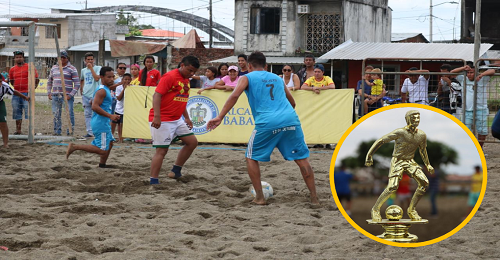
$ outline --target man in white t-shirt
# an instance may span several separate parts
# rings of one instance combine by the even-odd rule
[[[404,83],[403,83],[401,91],[402,103],[407,103],[407,95],[408,97],[408,103],[414,103],[427,105],[429,104],[428,99],[428,93],[429,75],[420,75],[419,73],[429,72],[429,70],[419,70],[415,66],[407,70],[409,77],[405,79]]]

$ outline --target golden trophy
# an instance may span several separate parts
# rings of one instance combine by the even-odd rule
[[[425,133],[417,127],[420,121],[420,113],[416,110],[411,110],[407,112],[405,117],[407,126],[397,129],[375,141],[367,154],[365,165],[370,167],[373,163],[373,153],[384,144],[394,140],[395,142],[389,173],[389,180],[387,186],[377,200],[371,211],[371,219],[366,221],[370,224],[380,225],[385,229],[384,233],[378,237],[395,242],[416,242],[418,237],[407,232],[412,224],[426,224],[428,221],[420,217],[415,209],[418,202],[428,188],[429,182],[422,169],[414,160],[414,155],[417,148],[426,167],[430,174],[434,173],[434,168],[430,165],[426,149],[427,142]],[[397,189],[404,172],[418,183],[418,187],[413,196],[407,210],[407,214],[410,219],[401,219],[404,211],[398,206],[391,206],[387,208],[386,213],[387,219],[381,219],[380,208],[385,202]]]

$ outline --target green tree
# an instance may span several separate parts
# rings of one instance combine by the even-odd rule
[[[129,33],[125,35],[128,36],[141,36],[142,34],[143,33],[139,30],[150,29],[155,29],[155,27],[151,25],[139,24],[138,24],[136,16],[135,18],[131,13],[126,13],[122,10],[120,10],[117,15],[117,20],[116,24],[119,25],[128,25],[129,29]]]
[[[452,148],[442,143],[429,140],[427,140],[427,151],[429,160],[432,166],[437,169],[441,169],[442,165],[453,164],[457,164],[458,155],[456,151]],[[340,162],[346,165],[346,167],[354,168],[359,167],[364,167],[366,156],[368,152],[372,145],[376,140],[374,140],[363,142],[358,146],[357,151],[357,155],[355,156],[345,158]],[[382,145],[376,152],[375,154],[388,158],[392,157],[394,146],[394,142],[390,142],[390,143]],[[414,158],[417,163],[424,165],[422,160],[419,153],[419,149],[417,149],[416,154]],[[379,162],[374,158],[374,166],[376,166]]]

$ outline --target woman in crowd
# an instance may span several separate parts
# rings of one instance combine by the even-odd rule
[[[216,78],[220,78],[220,79],[228,75],[228,71],[229,65],[227,63],[223,63],[221,64],[220,64],[217,71],[217,75]]]
[[[233,91],[237,84],[239,78],[238,73],[239,68],[233,65],[228,68],[228,75],[223,77],[222,79],[215,84],[214,88],[229,91]]]
[[[132,82],[131,80],[130,85],[137,86],[139,86],[141,82],[140,81],[140,76],[139,78],[140,70],[140,66],[137,64],[132,64],[130,67],[130,73],[132,76]]]
[[[153,68],[155,61],[154,57],[150,55],[149,55],[145,57],[143,62],[145,67],[144,69],[140,71],[139,75],[140,83],[141,86],[157,86],[158,83],[161,77],[161,73],[157,70]]]
[[[289,90],[296,90],[300,89],[300,81],[299,77],[295,74],[293,72],[292,66],[287,64],[285,65],[284,65],[282,70],[283,74],[279,76],[282,77],[285,85]]]

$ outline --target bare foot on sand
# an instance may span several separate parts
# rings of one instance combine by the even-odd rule
[[[252,203],[254,203],[258,205],[267,205],[267,204],[265,199],[259,200],[258,201],[256,197],[253,201],[252,199]]]
[[[318,205],[319,207],[320,204],[319,199],[315,196],[313,197],[311,197],[311,203],[314,205]]]
[[[10,148],[9,147],[8,145],[3,145],[2,147],[6,149]]]
[[[69,143],[68,148],[66,154],[66,159],[68,159],[70,155],[74,152],[75,149],[73,147],[74,144],[73,143]]]

